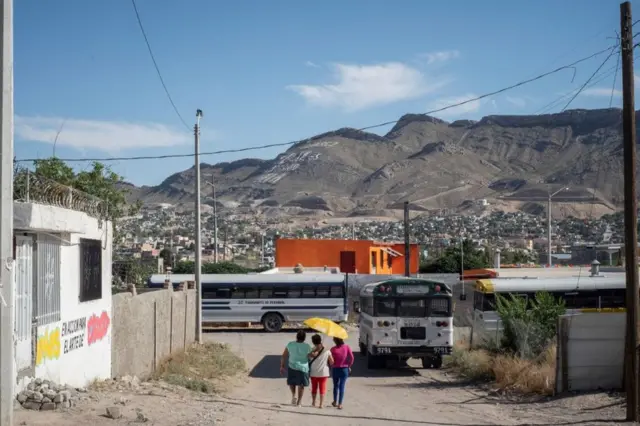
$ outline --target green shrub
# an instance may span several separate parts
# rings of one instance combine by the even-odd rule
[[[538,356],[549,347],[549,343],[555,336],[558,317],[566,311],[564,300],[557,299],[547,292],[537,292],[533,301],[519,296],[511,295],[507,297],[497,294],[495,307],[502,323],[503,332],[501,344],[503,349],[515,353],[522,358],[533,358]]]

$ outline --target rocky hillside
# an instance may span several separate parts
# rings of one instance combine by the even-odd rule
[[[605,213],[620,207],[623,189],[622,174],[621,112],[618,108],[595,110],[572,110],[557,114],[530,116],[489,116],[477,121],[462,120],[450,123],[424,115],[409,114],[402,117],[389,133],[383,136],[346,128],[323,134],[293,146],[273,160],[247,159],[211,165],[202,163],[202,178],[216,183],[218,201],[224,206],[274,216],[283,215],[392,216],[406,199],[417,210],[448,209],[467,210],[476,208],[478,200],[486,200],[492,208],[540,211],[549,187],[554,191],[568,185],[570,189],[557,195],[553,200],[572,214]],[[180,203],[193,201],[194,172],[193,168],[170,176],[156,187],[133,188],[132,196],[147,203]],[[202,185],[203,202],[212,203],[210,186]]]

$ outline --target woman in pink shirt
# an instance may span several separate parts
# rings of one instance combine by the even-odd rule
[[[334,361],[332,368],[333,388],[333,406],[341,410],[345,391],[346,382],[354,362],[354,357],[351,349],[341,338],[333,338],[335,345],[331,350],[331,355]]]

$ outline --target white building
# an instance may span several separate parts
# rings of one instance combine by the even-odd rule
[[[15,356],[18,391],[33,377],[52,380],[57,383],[83,387],[95,379],[105,379],[111,377],[111,325],[112,307],[111,284],[112,242],[112,223],[80,211],[34,203],[14,202],[15,258],[14,266],[16,323],[15,328],[16,349]]]

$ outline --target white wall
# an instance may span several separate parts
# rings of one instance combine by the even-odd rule
[[[601,389],[617,389],[622,387],[623,371],[624,340],[626,325],[626,313],[584,313],[576,315],[564,315],[559,318],[558,337],[556,388],[558,392],[571,391],[581,391]]]
[[[62,234],[60,280],[61,313],[59,322],[38,327],[37,334],[38,338],[36,356],[35,376],[74,386],[85,386],[94,379],[105,379],[111,377],[111,327],[112,305],[111,289],[112,239],[113,235],[111,223],[99,220],[82,212],[55,207],[35,204],[15,203],[14,214],[14,227],[18,229]],[[81,303],[79,299],[80,289],[80,238],[101,240],[103,245],[102,256],[102,299]]]

